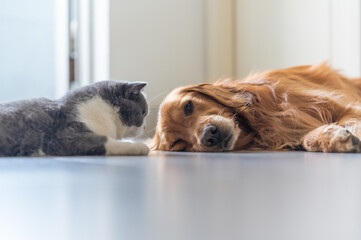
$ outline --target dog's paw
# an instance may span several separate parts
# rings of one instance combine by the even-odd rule
[[[358,138],[351,134],[351,132],[346,129],[342,127],[338,128],[340,129],[334,129],[334,131],[330,130],[331,131],[330,136],[331,137],[330,142],[326,148],[327,152],[360,152],[361,150],[361,146],[360,141]]]
[[[304,148],[308,151],[336,152],[345,152],[356,153],[361,152],[361,144],[359,139],[353,135],[346,128],[336,125],[329,125],[327,126],[323,126],[317,129],[306,135],[304,139],[303,144]]]

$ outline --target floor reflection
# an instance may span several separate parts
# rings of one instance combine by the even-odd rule
[[[165,153],[153,154],[149,157],[93,158],[64,158],[0,159],[0,239],[50,239],[86,239],[259,239],[312,239],[359,239],[361,218],[361,162],[356,155],[314,154],[302,153],[249,153],[227,154],[195,154]]]

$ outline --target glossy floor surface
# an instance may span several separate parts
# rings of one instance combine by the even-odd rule
[[[81,240],[96,239],[153,240],[273,239],[281,240],[286,239],[361,239],[361,154],[332,154],[297,152],[283,153],[153,153],[147,157],[106,157],[34,158],[0,158],[0,239],[67,239]]]

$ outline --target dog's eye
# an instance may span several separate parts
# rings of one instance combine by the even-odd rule
[[[192,101],[188,101],[184,107],[184,111],[186,115],[187,116],[191,114],[192,114],[194,106],[193,105]]]

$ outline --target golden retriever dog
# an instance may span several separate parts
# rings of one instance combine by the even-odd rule
[[[241,81],[234,81],[227,79],[222,79],[213,84],[203,84],[181,87],[174,90],[166,96],[160,108],[156,132],[151,144],[152,150],[181,151],[203,151],[210,152],[244,150],[301,150],[327,152],[361,152],[361,135],[361,79],[351,79],[341,75],[326,64],[308,66],[302,66],[278,70],[274,70],[252,75]]]

